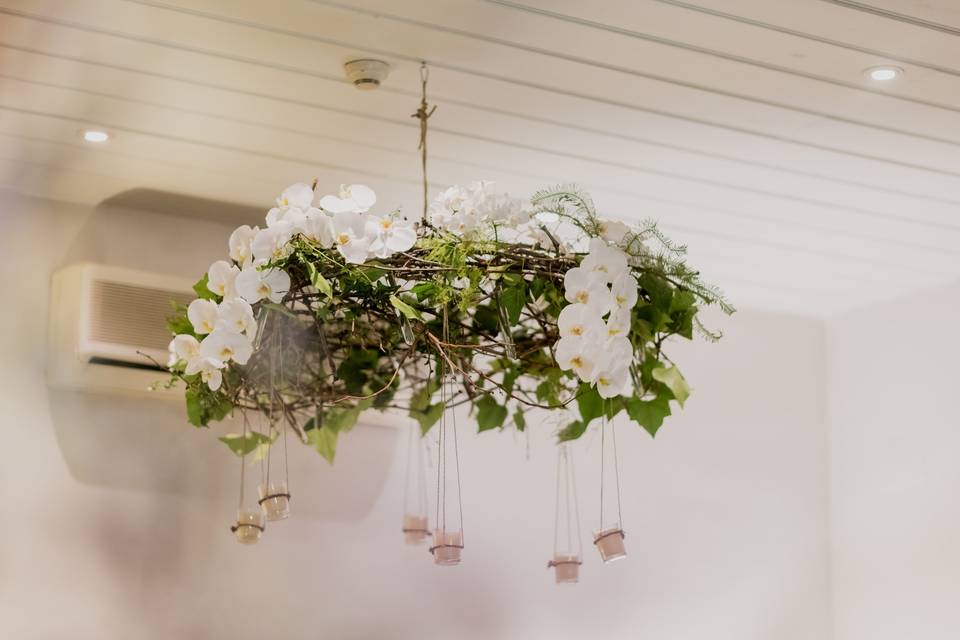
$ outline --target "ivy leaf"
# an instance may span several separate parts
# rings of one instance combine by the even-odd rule
[[[500,293],[499,298],[499,302],[506,312],[508,321],[511,326],[516,325],[519,321],[521,313],[526,301],[526,292],[523,280],[519,284],[505,288]]]
[[[208,289],[208,277],[206,273],[204,276],[196,283],[192,287],[198,298],[215,301],[219,301],[221,297]]]
[[[306,266],[309,278],[312,285],[329,298],[332,298],[333,292],[331,284],[323,275],[319,273],[314,264],[310,262],[306,262]]]
[[[581,384],[577,402],[581,417],[584,424],[584,428],[594,419],[603,415],[604,409],[604,401],[594,386],[586,383]]]
[[[338,432],[325,427],[313,429],[307,432],[308,443],[315,448],[318,453],[332,465],[335,457],[338,437]]]
[[[680,372],[674,365],[668,368],[657,368],[652,371],[652,377],[669,388],[675,398],[682,408],[690,393],[690,389]]]
[[[518,431],[523,432],[526,427],[526,422],[523,410],[517,409],[514,414],[514,423]]]
[[[270,444],[273,440],[269,437],[256,431],[250,431],[245,434],[228,434],[217,439],[226,444],[235,455],[242,457],[252,452],[261,445]]]
[[[473,318],[475,326],[479,328],[484,332],[490,334],[496,334],[499,330],[499,323],[497,311],[492,307],[488,305],[480,306],[475,309]]]
[[[194,389],[188,389],[185,394],[187,415],[188,420],[193,426],[200,427],[207,426],[203,419],[203,409],[201,404],[200,395],[198,391]]]
[[[665,395],[658,395],[654,400],[645,401],[635,397],[627,400],[626,405],[627,412],[631,419],[649,432],[651,436],[655,436],[658,430],[662,425],[665,418],[670,415],[669,398]]]
[[[474,403],[477,409],[477,413],[478,431],[481,432],[492,429],[502,427],[505,420],[508,414],[507,408],[497,403],[491,395],[487,394]]]
[[[558,437],[561,442],[577,439],[585,432],[587,425],[581,421],[577,421],[571,423],[560,432]]]
[[[424,409],[417,409],[411,408],[410,412],[410,416],[417,420],[420,426],[421,434],[425,435],[442,417],[445,406],[443,402],[428,406]]]
[[[389,298],[392,305],[408,319],[415,319],[423,322],[423,317],[419,310],[416,309],[396,296],[393,295]]]

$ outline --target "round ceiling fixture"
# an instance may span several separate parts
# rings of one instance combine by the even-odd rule
[[[903,74],[904,70],[900,67],[887,65],[877,66],[866,69],[864,73],[873,80],[882,82],[894,80]]]
[[[390,65],[386,62],[374,59],[359,59],[350,61],[345,63],[344,68],[347,78],[351,82],[359,89],[364,90],[375,90],[386,78],[390,69]]]
[[[103,143],[109,140],[110,135],[107,131],[92,129],[82,130],[82,137],[86,142],[95,143]]]

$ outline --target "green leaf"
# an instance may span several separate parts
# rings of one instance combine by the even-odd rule
[[[198,298],[216,301],[220,301],[220,296],[209,290],[208,285],[208,276],[205,274],[198,282],[193,285],[193,291],[197,294]]]
[[[671,414],[668,395],[660,395],[652,400],[646,401],[636,398],[627,399],[626,404],[627,412],[631,419],[647,430],[651,436],[655,436],[658,430],[662,425],[665,418]]]
[[[489,394],[486,394],[474,403],[477,409],[477,413],[478,431],[481,432],[492,429],[502,427],[505,420],[508,414],[507,408],[497,403],[495,399]]]
[[[389,299],[392,305],[408,319],[415,319],[423,322],[423,317],[419,310],[416,309],[396,296],[391,295]]]
[[[519,321],[521,313],[526,301],[526,294],[524,282],[522,280],[519,284],[505,288],[500,293],[499,298],[499,302],[503,307],[506,312],[510,326],[516,325]]]
[[[313,429],[307,432],[308,443],[315,448],[318,453],[332,465],[335,457],[338,437],[338,432],[325,427]]]
[[[203,419],[203,408],[201,402],[200,395],[198,391],[194,389],[188,389],[185,394],[187,415],[188,421],[193,425],[197,427],[207,426]]]
[[[675,398],[682,408],[690,393],[690,389],[680,372],[675,366],[667,368],[655,368],[652,372],[652,377],[669,388]]]
[[[524,412],[518,408],[514,414],[514,423],[518,431],[523,432],[526,427],[526,422]]]
[[[329,298],[332,298],[333,292],[330,282],[321,274],[318,271],[313,263],[307,261],[306,265],[308,276],[312,285]]]
[[[577,421],[571,423],[560,432],[558,437],[561,442],[577,439],[586,431],[587,424],[581,421]]]
[[[577,403],[580,411],[582,421],[584,422],[585,427],[594,419],[603,415],[604,409],[604,400],[599,394],[595,387],[587,383],[583,383],[580,387]]]
[[[420,426],[421,434],[425,435],[442,417],[445,406],[443,402],[428,406],[424,409],[411,409],[409,413],[411,417],[417,420]]]
[[[226,444],[235,455],[242,457],[254,451],[258,446],[272,443],[272,438],[258,432],[250,431],[245,434],[228,434],[217,439]]]
[[[496,334],[499,330],[499,325],[498,314],[495,308],[487,305],[476,307],[473,318],[475,327],[477,327],[487,334]]]

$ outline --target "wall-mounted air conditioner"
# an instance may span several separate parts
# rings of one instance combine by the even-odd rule
[[[180,278],[81,262],[64,268],[54,274],[51,289],[47,367],[48,384],[55,387],[96,391],[145,393],[152,383],[166,379],[165,371],[140,354],[145,354],[162,365],[167,362],[170,337],[165,321],[173,312],[173,302],[188,304],[195,296],[188,281]]]

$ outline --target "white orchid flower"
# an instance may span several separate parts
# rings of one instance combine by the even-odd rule
[[[338,196],[327,195],[320,199],[319,206],[323,209],[334,214],[347,212],[360,213],[368,211],[376,202],[376,195],[374,191],[365,185],[353,184],[351,185],[341,185]]]
[[[230,298],[236,295],[234,286],[236,277],[240,273],[240,269],[235,265],[223,260],[218,260],[212,264],[208,270],[207,275],[208,280],[207,285],[208,290],[224,298]]]
[[[597,238],[591,238],[589,254],[582,261],[580,267],[590,271],[595,271],[605,274],[606,282],[613,282],[629,269],[627,254],[618,248],[608,245],[604,240]]]
[[[206,337],[200,344],[200,352],[203,358],[217,360],[224,363],[232,360],[240,364],[246,364],[252,354],[252,346],[250,338],[240,334],[222,329],[217,329]]]
[[[574,267],[567,271],[564,278],[564,294],[567,302],[584,304],[596,310],[602,316],[609,311],[613,303],[613,298],[606,282],[606,275],[602,272],[589,270],[582,267]]]
[[[245,333],[251,337],[256,331],[256,324],[251,305],[243,299],[236,298],[230,300],[226,300],[219,305],[218,312],[218,320],[215,329],[238,333]]]
[[[637,281],[631,273],[628,271],[619,276],[612,284],[611,289],[614,305],[619,308],[624,309],[632,309],[636,304],[638,300],[638,288]]]
[[[568,305],[562,309],[558,317],[558,327],[561,338],[576,338],[597,340],[604,335],[604,324],[600,314],[594,309],[584,304],[577,303]]]
[[[242,266],[248,263],[252,258],[252,242],[259,229],[258,227],[251,227],[247,225],[242,225],[232,232],[229,239],[229,257],[238,264]]]
[[[436,203],[451,212],[457,212],[462,208],[471,195],[462,187],[458,185],[453,185],[440,193],[436,198]]]
[[[345,211],[333,214],[334,245],[345,259],[350,263],[363,264],[369,255],[370,244],[374,238],[367,234],[366,216],[352,211]]]
[[[600,359],[603,364],[601,370],[606,371],[610,371],[624,367],[629,367],[633,360],[633,346],[629,339],[624,335],[610,337],[602,346]]]
[[[279,303],[290,288],[290,277],[283,269],[273,268],[262,271],[251,265],[243,269],[236,279],[236,286],[239,296],[251,304],[265,298],[275,303]]]
[[[199,335],[208,334],[214,330],[218,317],[218,307],[216,303],[210,300],[200,299],[196,299],[189,304],[187,311],[187,316],[193,327],[195,332]]]
[[[294,222],[297,217],[303,215],[312,205],[315,194],[309,185],[302,183],[296,183],[286,188],[276,200],[276,206],[268,211],[266,218],[267,226],[271,227],[280,221]]]
[[[412,224],[398,219],[392,215],[381,217],[369,216],[365,226],[365,235],[373,238],[369,247],[369,252],[380,258],[386,258],[395,253],[409,250],[416,242],[416,232]]]
[[[298,231],[302,226],[306,218],[306,212],[298,208],[289,207],[284,209],[274,208],[269,211],[266,217],[267,228],[272,228],[281,223],[288,224],[292,233]]]
[[[220,371],[225,365],[222,361],[212,357],[205,357],[201,356],[189,361],[185,370],[185,375],[192,375],[199,374],[202,381],[206,383],[211,390],[215,391],[220,388],[222,381],[222,372]]]
[[[300,233],[307,239],[313,242],[322,248],[329,248],[333,246],[334,238],[334,232],[332,218],[322,210],[317,208],[310,208],[304,216],[302,221],[297,226],[296,231]]]
[[[614,245],[622,245],[627,235],[631,230],[629,226],[623,222],[610,220],[602,220],[600,223],[600,234],[603,239]]]
[[[261,264],[286,257],[292,250],[288,244],[292,237],[294,231],[291,223],[284,221],[279,221],[272,226],[257,232],[252,244],[252,251],[255,261]]]
[[[600,396],[606,399],[615,397],[627,393],[630,387],[629,368],[624,366],[607,371],[600,372],[596,379],[596,387]]]
[[[561,370],[572,370],[583,382],[594,382],[603,354],[590,344],[590,341],[571,337],[563,337],[557,342],[555,352],[556,362]]]
[[[631,325],[632,317],[630,309],[620,308],[616,308],[611,313],[606,323],[606,336],[610,338],[628,335]]]
[[[176,352],[175,343],[175,339],[170,341],[168,345],[168,352],[167,369],[173,369],[177,364],[181,360]]]
[[[175,336],[171,344],[173,351],[180,361],[190,362],[200,356],[200,342],[193,336],[186,334],[180,334]]]

